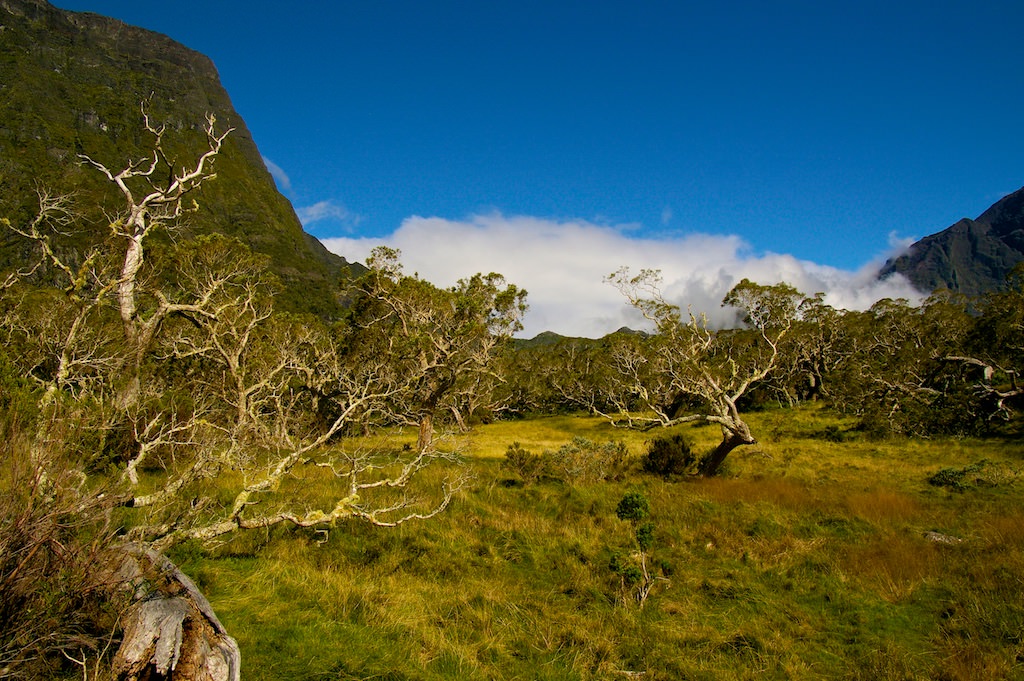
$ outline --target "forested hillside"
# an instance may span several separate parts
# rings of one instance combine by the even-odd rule
[[[279,193],[241,116],[235,111],[211,61],[165,36],[98,15],[65,12],[42,0],[3,0],[0,4],[0,185],[4,215],[24,221],[38,210],[37,190],[75,196],[74,209],[93,230],[106,230],[106,215],[121,208],[108,183],[79,158],[82,153],[112,168],[150,155],[152,142],[142,125],[141,103],[148,102],[148,114],[175,134],[167,139],[171,153],[201,150],[205,144],[203,126],[207,113],[216,116],[219,130],[233,129],[217,159],[218,182],[208,184],[193,196],[199,207],[187,220],[189,234],[220,233],[235,237],[270,258],[270,268],[285,282],[278,304],[287,309],[337,316],[336,282],[348,265],[304,232],[289,202]],[[4,234],[0,263],[24,262],[26,252]]]

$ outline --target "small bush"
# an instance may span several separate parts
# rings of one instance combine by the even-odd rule
[[[938,471],[928,478],[928,483],[934,486],[941,487],[946,487],[957,490],[966,489],[963,480],[967,473],[967,468],[961,469],[945,468]]]
[[[618,504],[616,510],[616,516],[621,520],[628,520],[635,524],[649,517],[650,513],[650,505],[648,499],[639,490],[630,490],[623,497]]]
[[[625,603],[633,600],[642,608],[657,578],[651,572],[649,562],[649,553],[654,543],[655,524],[650,521],[650,502],[642,492],[636,489],[628,490],[616,506],[616,515],[620,520],[629,522],[633,528],[634,550],[627,553],[620,550],[613,553],[609,566],[610,571],[619,577],[620,598]]]
[[[820,437],[826,441],[834,443],[841,443],[845,441],[845,435],[838,425],[829,425],[820,433]]]
[[[628,472],[631,462],[626,446],[622,441],[597,444],[583,437],[576,437],[555,451],[547,451],[538,455],[526,449],[518,442],[514,442],[508,447],[502,467],[515,473],[526,483],[534,482],[542,478],[553,478],[569,484],[580,484],[608,480],[619,480]]]
[[[609,570],[614,574],[620,576],[623,587],[632,587],[642,581],[644,577],[642,569],[634,563],[631,556],[622,552],[613,553],[609,562]]]
[[[958,491],[963,491],[977,486],[993,487],[1012,482],[1016,479],[1017,474],[1003,467],[986,460],[982,460],[960,469],[948,468],[941,469],[928,478],[929,484],[940,487],[946,487]]]
[[[654,541],[654,523],[649,521],[637,526],[635,534],[637,544],[641,551],[649,551],[653,545]]]
[[[904,431],[890,418],[883,405],[870,404],[865,407],[857,423],[856,430],[864,435],[869,441],[884,441]]]
[[[57,445],[32,451],[30,436],[20,432],[20,424],[3,423],[0,416],[0,540],[0,677],[13,679],[58,678],[70,658],[90,657],[96,665],[114,631],[117,614],[108,598],[113,582],[108,551],[116,540],[109,519],[113,495],[105,495],[85,484],[79,463],[65,458]]]
[[[544,461],[542,457],[526,449],[518,442],[514,442],[506,449],[505,458],[502,464],[502,468],[511,471],[518,476],[525,482],[533,482],[544,473]]]
[[[545,460],[545,469],[550,475],[570,484],[588,483],[606,480],[621,480],[630,468],[631,461],[624,442],[609,442],[597,444],[583,437],[574,437],[569,443],[552,452],[548,451],[542,456]]]
[[[681,435],[677,434],[666,437],[653,438],[649,443],[648,448],[642,459],[642,467],[645,472],[666,478],[687,473],[697,463],[697,458],[692,451],[689,441]]]

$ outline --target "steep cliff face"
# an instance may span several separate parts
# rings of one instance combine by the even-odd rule
[[[1003,289],[1010,270],[1024,259],[1024,188],[1003,198],[974,220],[962,219],[943,231],[924,238],[912,245],[908,252],[886,263],[879,276],[884,276],[894,273],[904,274],[919,290],[928,293],[943,287],[972,297]]]
[[[99,174],[78,162],[84,153],[114,169],[148,154],[152,138],[143,129],[140,103],[148,99],[151,118],[167,125],[173,152],[194,160],[205,143],[202,128],[207,112],[216,115],[219,129],[235,128],[216,164],[217,180],[205,184],[197,198],[201,210],[189,217],[189,227],[196,233],[219,232],[235,236],[271,258],[272,267],[287,285],[278,306],[330,316],[337,312],[336,283],[348,265],[303,230],[289,202],[277,190],[245,123],[234,109],[211,60],[165,36],[101,16],[60,10],[43,0],[0,0],[0,210],[10,219],[24,219],[33,211],[37,186],[64,193],[74,191],[85,218],[104,228],[104,212],[118,209],[118,196]],[[0,255],[0,265],[18,259],[17,247],[9,239]]]

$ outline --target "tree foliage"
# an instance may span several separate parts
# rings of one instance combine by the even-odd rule
[[[737,308],[748,328],[728,333],[715,333],[708,325],[705,317],[691,311],[684,317],[678,307],[666,301],[662,293],[660,273],[648,269],[633,277],[624,267],[608,279],[641,314],[655,326],[656,334],[645,338],[627,338],[614,347],[611,360],[614,368],[618,411],[610,417],[624,423],[666,427],[687,422],[701,421],[717,424],[722,429],[722,442],[698,464],[698,473],[704,477],[717,474],[729,453],[738,446],[752,444],[757,441],[741,414],[741,399],[770,376],[779,364],[785,338],[796,320],[803,295],[785,283],[766,287],[743,279],[726,296],[722,304]],[[642,410],[638,416],[630,411],[637,407]]]
[[[499,347],[521,328],[521,319],[526,310],[526,292],[504,281],[500,274],[476,274],[447,289],[440,289],[418,277],[402,274],[398,251],[379,246],[368,261],[369,273],[352,283],[348,295],[352,302],[343,341],[344,347],[362,357],[385,352],[398,372],[407,378],[407,388],[393,405],[392,414],[398,423],[416,425],[419,429],[418,450],[431,446],[436,416],[448,412],[461,425],[478,409],[498,410],[500,406],[489,401],[492,384],[501,378],[494,372],[492,360]]]
[[[192,238],[182,229],[182,216],[202,217],[192,193],[215,178],[213,167],[231,130],[218,130],[213,116],[206,119],[206,147],[185,158],[166,126],[154,123],[143,105],[143,130],[152,139],[150,155],[115,166],[82,155],[83,164],[105,178],[124,206],[100,233],[83,223],[69,198],[40,192],[38,214],[26,224],[3,223],[37,255],[19,269],[4,273],[0,327],[19,376],[38,385],[36,449],[53,438],[57,422],[84,428],[96,453],[81,474],[116,480],[119,503],[136,510],[129,536],[162,547],[188,539],[211,540],[236,530],[284,523],[320,527],[350,517],[386,526],[442,512],[463,482],[456,466],[434,494],[408,493],[421,470],[434,463],[455,460],[455,452],[434,442],[435,418],[452,419],[462,425],[474,410],[492,408],[490,387],[501,379],[491,364],[494,353],[520,326],[527,294],[496,274],[471,276],[447,290],[402,273],[397,251],[377,250],[368,273],[341,292],[350,302],[347,318],[330,328],[315,318],[284,315],[273,308],[279,283],[268,271],[268,261],[235,239],[217,234]],[[335,499],[324,509],[282,495],[281,486],[300,465],[316,465],[331,471],[338,482]],[[420,425],[420,445],[405,452],[353,444],[354,438],[380,428],[412,423]],[[237,481],[231,500],[224,500],[224,476]]]

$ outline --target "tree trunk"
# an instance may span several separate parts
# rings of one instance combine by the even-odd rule
[[[469,427],[466,422],[466,419],[461,412],[456,406],[452,406],[450,410],[460,432],[465,433],[469,432]],[[469,411],[470,415],[473,411]]]
[[[142,241],[146,232],[143,217],[135,217],[132,221],[136,233],[129,237],[118,287],[118,307],[126,335],[131,343],[136,342],[137,322],[137,308],[135,292],[139,271],[144,261],[144,251]]]
[[[729,454],[734,449],[739,446],[755,443],[753,438],[730,432],[726,432],[720,444],[706,457],[701,461],[698,470],[698,474],[702,477],[713,477],[718,474],[722,465]]]
[[[429,411],[422,414],[420,420],[417,447],[417,452],[422,452],[431,446],[433,434],[433,412]]]
[[[127,612],[123,641],[113,660],[112,673],[119,681],[240,681],[240,652],[234,639],[228,636],[208,601],[191,580],[169,560],[157,551],[137,545],[126,545],[118,572],[118,581],[131,603]]]

